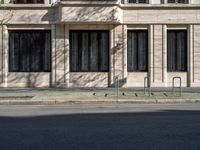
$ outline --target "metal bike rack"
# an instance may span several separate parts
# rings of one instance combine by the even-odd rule
[[[150,83],[149,77],[145,77],[144,80],[144,92],[145,96],[148,90],[149,97],[151,94],[151,89],[150,85],[149,81]]]
[[[179,90],[179,94],[181,97],[182,93],[182,81],[181,77],[173,77],[172,82],[172,93],[174,94],[175,93],[175,89],[178,88]],[[175,85],[175,80],[178,79],[179,81],[179,85],[177,88]]]

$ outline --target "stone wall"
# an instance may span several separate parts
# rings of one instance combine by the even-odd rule
[[[99,4],[93,4],[89,6],[89,4],[84,4],[80,6],[75,4],[70,8],[65,2],[61,6],[57,5],[52,6],[48,5],[28,6],[17,5],[17,8],[10,4],[7,11],[0,9],[0,19],[9,9],[13,9],[13,16],[7,25],[4,25],[4,33],[0,28],[0,87],[47,87],[51,86],[58,87],[101,87],[116,86],[115,78],[118,77],[121,87],[142,87],[144,83],[144,77],[149,75],[151,78],[151,85],[154,87],[172,87],[172,78],[176,76],[180,76],[183,82],[183,86],[200,86],[200,28],[200,5],[177,5],[164,5],[160,6],[156,5],[130,5],[126,4],[119,7],[115,4],[110,4],[106,7]],[[21,30],[23,29],[28,30],[41,30],[46,29],[51,30],[52,42],[52,68],[51,73],[23,73],[9,72],[8,67],[8,30]],[[73,29],[86,30],[110,30],[110,72],[105,72],[84,73],[78,72],[69,72],[69,31]],[[148,48],[149,46],[149,67],[148,72],[127,72],[127,29],[144,29],[148,30],[149,35],[148,39],[149,43]],[[171,73],[167,72],[167,29],[184,29],[188,31],[188,72],[175,72]]]

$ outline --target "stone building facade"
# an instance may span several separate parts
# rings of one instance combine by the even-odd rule
[[[142,87],[146,76],[150,77],[151,87],[171,87],[173,77],[181,77],[183,86],[188,87],[200,87],[200,0],[96,0],[62,0],[58,1],[44,0],[17,0],[13,1],[5,0],[1,0],[0,13],[0,21],[6,16],[9,18],[2,25],[0,31],[0,87],[110,87],[115,85],[115,78],[119,79],[121,87]]]

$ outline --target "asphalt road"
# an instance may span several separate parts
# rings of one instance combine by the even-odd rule
[[[114,104],[112,105],[88,105],[36,106],[0,106],[0,150],[200,150],[200,104],[167,104],[163,105],[159,104]]]

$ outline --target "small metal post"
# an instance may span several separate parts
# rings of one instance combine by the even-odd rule
[[[148,93],[150,97],[151,95],[151,90],[149,77],[145,77],[144,80],[144,94],[146,95],[148,89]]]
[[[150,81],[151,83],[149,76],[148,78],[148,92],[150,97],[151,95],[151,84]]]
[[[144,80],[144,95],[146,95],[147,83],[147,77],[145,77]]]
[[[115,83],[116,95],[118,101],[119,93],[119,80],[117,76],[115,79]]]

